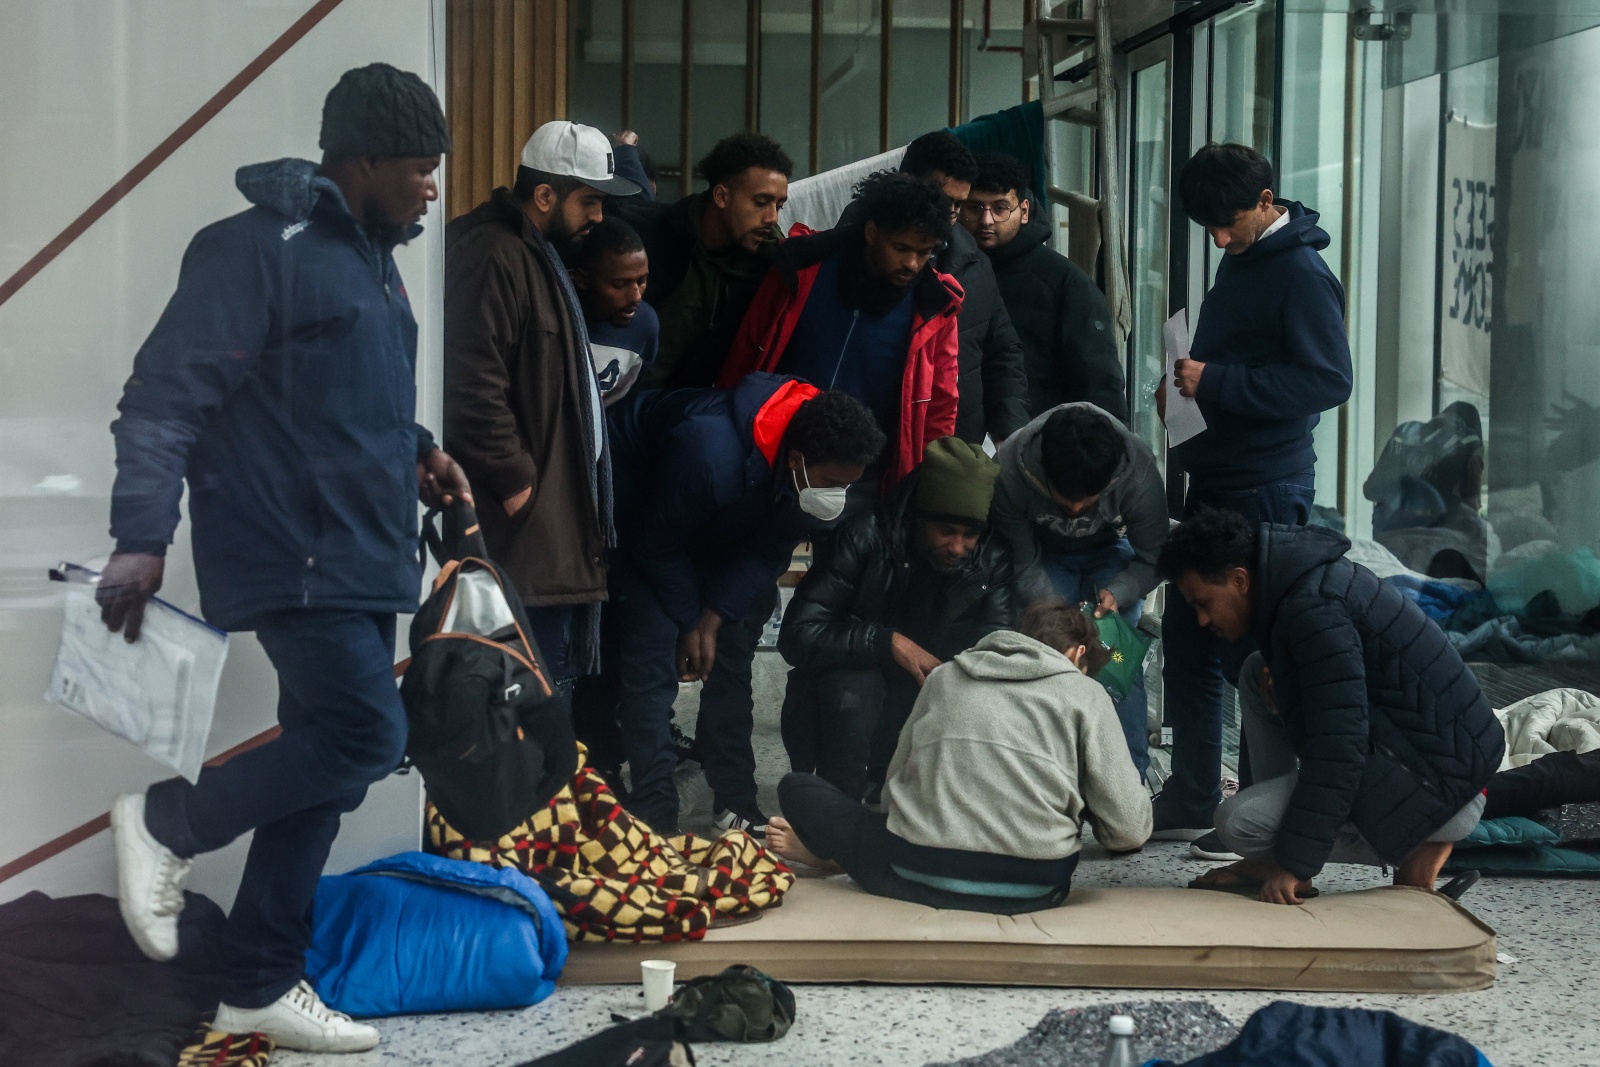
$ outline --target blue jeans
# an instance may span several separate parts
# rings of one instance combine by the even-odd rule
[[[1254,649],[1249,641],[1231,645],[1199,625],[1194,610],[1175,588],[1169,586],[1163,621],[1164,671],[1164,719],[1172,731],[1172,771],[1157,802],[1159,821],[1174,827],[1210,828],[1221,797],[1222,728],[1226,677],[1236,677],[1243,661]],[[1185,518],[1205,506],[1234,511],[1253,523],[1274,523],[1297,526],[1306,524],[1314,496],[1314,471],[1306,472],[1252,489],[1221,491],[1192,486],[1185,503]]]
[[[676,833],[680,805],[673,778],[676,760],[670,729],[679,682],[675,664],[680,630],[653,591],[624,565],[612,569],[610,610],[616,613],[621,654],[618,662],[619,716],[630,771],[629,810],[660,832]],[[757,807],[753,729],[752,664],[761,629],[770,615],[771,601],[763,598],[747,619],[723,623],[718,632],[716,656],[710,676],[703,682],[695,738],[717,808],[753,814]]]
[[[1045,553],[1042,563],[1057,593],[1073,603],[1097,601],[1100,589],[1126,569],[1135,552],[1125,537],[1113,545],[1081,553]],[[1143,781],[1149,765],[1148,742],[1148,694],[1142,670],[1128,694],[1114,704],[1136,769]],[[1136,625],[1142,613],[1142,599],[1120,606],[1118,611],[1130,625]]]
[[[226,968],[221,1000],[235,1008],[258,1008],[274,1002],[302,979],[315,889],[344,814],[360,806],[368,786],[393,772],[402,761],[407,735],[407,719],[394,680],[395,616],[352,611],[307,609],[276,612],[255,621],[254,630],[278,674],[280,737],[216,767],[207,767],[194,785],[179,777],[156,783],[147,792],[146,823],[154,838],[183,858],[213,851],[254,830],[244,872],[224,936]]]

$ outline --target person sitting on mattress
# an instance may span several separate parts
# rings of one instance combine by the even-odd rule
[[[1113,852],[1138,849],[1151,833],[1150,798],[1137,777],[1111,700],[1091,676],[1110,654],[1098,640],[1093,622],[1078,607],[1057,603],[1039,603],[1024,614],[1016,629],[993,632],[928,675],[899,739],[883,792],[886,812],[875,812],[815,774],[791,773],[779,782],[779,803],[785,817],[770,819],[766,845],[785,858],[813,866],[844,870],[868,892],[937,908],[1015,914],[1055,907],[1065,901],[1079,856],[1081,823],[1090,820],[1097,840]]]
[[[1345,557],[1351,542],[1330,529],[1251,523],[1234,511],[1203,509],[1172,532],[1159,560],[1159,571],[1193,607],[1199,624],[1230,643],[1254,642],[1258,650],[1243,662],[1238,682],[1243,733],[1254,783],[1223,802],[1216,812],[1216,831],[1228,848],[1245,858],[1191,882],[1194,887],[1254,890],[1266,903],[1297,904],[1314,891],[1310,881],[1328,861],[1395,866],[1395,884],[1432,889],[1454,843],[1470,834],[1485,807],[1483,790],[1501,762],[1505,735],[1478,683],[1437,625],[1394,587]]]

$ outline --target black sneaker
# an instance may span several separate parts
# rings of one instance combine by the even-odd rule
[[[1158,794],[1153,801],[1153,829],[1149,839],[1153,841],[1179,841],[1192,842],[1213,831],[1214,827],[1209,819],[1203,820],[1174,816],[1167,811],[1162,803],[1162,797]]]
[[[689,762],[704,763],[696,744],[696,739],[683,733],[676,723],[672,723],[669,728],[676,759],[678,763]]]
[[[724,809],[714,816],[714,824],[719,831],[736,830],[742,831],[755,838],[763,840],[767,829],[767,817],[758,810],[742,813]]]
[[[1190,846],[1190,853],[1194,858],[1210,861],[1231,863],[1241,860],[1242,856],[1228,849],[1216,831],[1213,830],[1195,839]]]

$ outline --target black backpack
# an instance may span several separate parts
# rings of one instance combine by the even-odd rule
[[[442,566],[431,593],[414,617],[410,632],[411,658],[400,687],[409,725],[407,758],[421,772],[430,798],[451,827],[473,841],[495,841],[535,813],[570,781],[579,764],[573,725],[563,702],[556,699],[547,666],[529,633],[527,617],[513,583],[502,568],[488,559],[474,510],[459,500],[444,516],[443,536],[435,525],[441,511],[431,509],[423,519],[423,541]]]

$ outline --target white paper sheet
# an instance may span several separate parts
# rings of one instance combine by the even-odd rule
[[[1183,396],[1176,386],[1175,364],[1181,359],[1189,359],[1189,332],[1186,309],[1175,313],[1165,324],[1163,330],[1166,353],[1166,425],[1169,446],[1178,446],[1207,429],[1207,425],[1195,399]]]
[[[197,780],[203,761],[229,636],[155,598],[148,603],[139,640],[131,644],[105,627],[95,600],[94,571],[66,566],[69,575],[61,643],[46,698],[88,718],[110,732],[124,738],[191,781]]]

